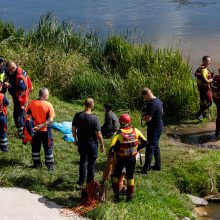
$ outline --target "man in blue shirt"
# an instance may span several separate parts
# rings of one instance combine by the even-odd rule
[[[163,114],[163,104],[160,99],[153,95],[152,91],[148,88],[143,88],[142,93],[144,100],[148,102],[143,113],[142,120],[147,122],[147,137],[148,145],[146,148],[145,165],[144,163],[143,169],[143,173],[147,174],[147,173],[150,169],[153,155],[154,155],[155,161],[155,166],[152,167],[156,170],[160,170],[161,168],[161,160],[159,144],[160,137],[162,133],[163,127],[163,122],[162,118]]]

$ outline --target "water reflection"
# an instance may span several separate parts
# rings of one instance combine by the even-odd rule
[[[139,42],[149,42],[159,47],[165,47],[169,46],[181,49],[186,59],[190,58],[190,65],[198,65],[201,61],[202,56],[208,54],[212,57],[213,64],[217,69],[220,65],[220,33],[219,29],[220,9],[220,1],[214,0],[156,0],[120,0],[104,0],[100,1],[96,0],[62,0],[64,1],[56,0],[25,0],[21,1],[17,0],[0,0],[0,19],[6,20],[14,23],[16,27],[23,27],[27,29],[36,26],[39,20],[39,17],[49,11],[53,11],[56,16],[60,19],[69,21],[73,23],[75,28],[85,29],[89,31],[97,30],[100,34],[100,37],[105,37],[108,33],[116,32],[126,36],[128,30],[135,30],[135,39]]]

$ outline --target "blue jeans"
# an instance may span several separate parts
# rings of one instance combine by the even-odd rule
[[[86,142],[79,142],[78,145],[78,151],[80,155],[80,159],[79,176],[79,181],[81,184],[85,182],[86,176],[86,164],[88,161],[87,168],[87,181],[86,179],[87,185],[90,181],[94,180],[95,170],[95,162],[97,158],[98,154],[98,142],[93,140]]]
[[[143,169],[148,170],[150,169],[151,164],[153,156],[154,156],[155,160],[155,168],[159,170],[161,169],[161,159],[159,143],[160,137],[162,133],[163,127],[161,126],[159,126],[153,129],[152,128],[148,129],[147,130],[147,135],[148,145],[146,148],[145,159],[145,163]]]

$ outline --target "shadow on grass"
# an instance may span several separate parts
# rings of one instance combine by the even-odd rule
[[[0,168],[8,167],[12,166],[16,166],[14,165],[18,166],[27,167],[22,161],[17,159],[11,158],[1,158],[0,161]]]
[[[12,185],[14,185],[18,187],[19,187],[31,190],[35,188],[36,186],[37,185],[42,184],[39,180],[39,178],[27,175],[19,177],[14,177],[9,180],[14,184]]]
[[[68,197],[60,197],[54,198],[51,200],[60,206],[65,207],[69,207],[71,208],[75,206],[81,202],[82,202],[82,199],[79,197],[70,196]]]
[[[66,179],[61,178],[57,178],[57,179],[50,183],[47,187],[48,190],[51,191],[72,191],[79,190],[79,186],[76,185],[75,182],[71,181],[67,181]]]
[[[75,206],[82,201],[82,199],[78,197],[70,196],[68,197],[59,197],[52,199],[47,198],[49,197],[42,197],[38,199],[39,202],[44,204],[46,206],[51,209],[56,208],[70,207],[71,209],[74,205]]]

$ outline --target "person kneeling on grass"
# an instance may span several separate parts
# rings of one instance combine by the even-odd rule
[[[113,135],[117,130],[119,126],[118,125],[118,119],[114,112],[112,110],[112,105],[109,103],[105,104],[104,103],[105,115],[105,121],[101,128],[101,132],[103,137],[106,138],[111,138]]]
[[[120,124],[120,128],[117,132],[113,137],[110,144],[109,148],[108,153],[112,152],[112,148],[116,153],[116,162],[113,174],[113,179],[112,177],[113,183],[114,199],[115,203],[119,201],[119,179],[124,168],[126,169],[127,187],[127,197],[126,201],[128,202],[132,200],[132,198],[134,190],[134,174],[136,162],[136,157],[138,150],[138,148],[143,148],[142,145],[146,146],[147,145],[147,141],[143,134],[136,128],[131,127],[130,122],[131,124],[131,117],[127,114],[122,114],[119,119]],[[139,145],[139,141],[141,142],[140,146],[137,145]]]

